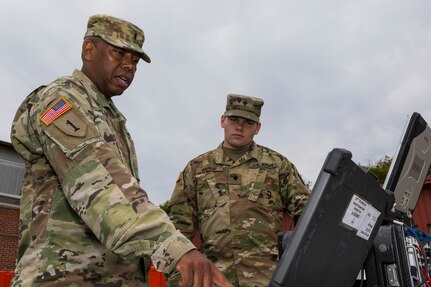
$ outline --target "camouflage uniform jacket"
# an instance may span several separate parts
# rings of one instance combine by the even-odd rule
[[[170,217],[180,231],[191,239],[194,235],[196,230],[200,231],[202,241],[201,252],[215,263],[228,279],[238,286],[267,286],[275,268],[278,253],[277,244],[277,232],[281,231],[284,210],[293,216],[300,214],[309,196],[309,192],[299,175],[294,165],[280,154],[265,147],[253,143],[250,150],[235,162],[225,155],[221,145],[216,149],[199,156],[189,162],[179,177],[170,201],[171,212]]]
[[[12,126],[11,138],[14,147],[25,161],[25,175],[21,195],[19,255],[12,286],[147,286],[141,264],[142,258],[151,258],[156,268],[165,273],[171,272],[179,258],[194,247],[186,237],[177,231],[165,213],[149,201],[146,193],[139,185],[137,162],[133,143],[125,126],[125,119],[110,100],[106,99],[83,73],[76,70],[71,77],[61,77],[48,86],[39,88],[28,96],[18,110]]]

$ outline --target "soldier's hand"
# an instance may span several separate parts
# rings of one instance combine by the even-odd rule
[[[182,287],[211,287],[215,286],[228,287],[234,287],[215,266],[214,264],[205,257],[197,250],[192,250],[187,253],[181,257],[176,266],[176,270],[181,273],[182,280],[178,283]]]

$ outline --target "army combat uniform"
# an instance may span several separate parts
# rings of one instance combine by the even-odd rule
[[[221,145],[216,149],[201,155],[190,161],[179,177],[170,201],[171,213],[171,219],[179,230],[188,237],[192,238],[196,230],[200,230],[202,242],[201,252],[212,261],[235,286],[267,286],[274,271],[278,254],[277,243],[277,232],[282,230],[283,215],[285,210],[292,216],[299,215],[310,194],[300,178],[294,165],[280,154],[268,148],[258,145],[253,142],[249,150],[241,157],[235,161],[226,155]]]
[[[46,87],[42,87],[30,94],[20,107],[13,122],[11,136],[13,146],[25,161],[25,180],[21,194],[20,233],[18,261],[12,286],[146,286],[143,269],[141,264],[142,258],[151,258],[156,268],[165,273],[171,272],[180,257],[194,247],[186,237],[177,231],[164,212],[149,201],[146,193],[139,185],[137,162],[133,143],[125,126],[125,119],[112,102],[106,98],[82,72],[75,70],[71,77],[61,77]]]
[[[12,286],[147,286],[142,262],[145,257],[148,269],[150,256],[158,271],[170,273],[180,257],[194,247],[185,236],[177,232],[165,213],[149,201],[146,192],[139,187],[137,161],[133,144],[125,125],[126,121],[110,99],[106,98],[85,74],[77,70],[69,77],[62,77],[47,86],[39,87],[27,97],[19,108],[12,124],[11,138],[14,148],[25,161],[24,183],[21,191],[20,232],[18,259]],[[105,15],[94,15],[89,18],[85,37],[99,37],[112,46],[132,51],[149,63],[151,58],[142,50],[145,35],[140,28],[122,19]]]

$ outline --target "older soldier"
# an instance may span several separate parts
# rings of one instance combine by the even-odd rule
[[[201,250],[225,275],[235,286],[268,286],[272,274],[275,269],[278,252],[277,245],[277,233],[282,230],[282,222],[284,210],[294,217],[299,216],[309,196],[309,191],[298,174],[296,167],[282,155],[268,148],[256,144],[253,139],[258,133],[261,127],[259,119],[264,102],[258,98],[232,94],[227,97],[226,112],[221,117],[221,126],[224,130],[224,141],[216,149],[203,154],[190,161],[179,176],[169,204],[171,210],[170,217],[180,231],[191,239],[196,231],[200,231],[202,242]],[[173,276],[171,286],[176,284]]]
[[[28,96],[18,110],[12,126],[11,138],[14,147],[24,160],[26,171],[21,196],[20,236],[18,261],[12,286],[147,286],[143,264],[144,258],[150,258],[159,271],[169,273],[175,269],[183,274],[182,286],[211,286],[215,283],[225,286],[232,286],[210,261],[200,254],[186,237],[177,231],[164,212],[149,201],[146,193],[139,185],[137,162],[132,140],[125,126],[126,120],[115,106],[111,98],[124,92],[132,82],[140,59],[150,63],[150,58],[142,49],[144,34],[140,28],[119,18],[103,15],[96,15],[89,18],[82,48],[83,65],[81,71],[75,70],[71,76],[59,78],[47,86],[39,87]]]

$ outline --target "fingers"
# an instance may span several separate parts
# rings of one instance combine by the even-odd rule
[[[213,287],[213,286],[210,262],[194,261],[188,264],[187,268],[182,268],[178,271],[181,273],[182,277],[181,281],[179,282],[179,286],[182,287]]]
[[[203,284],[201,285],[195,285],[193,286],[213,287],[212,280],[211,269],[210,264],[212,264],[208,261],[209,262],[201,262],[204,264],[198,264],[200,265],[196,266],[199,270],[199,272],[195,272],[195,279],[194,284]]]
[[[234,286],[231,282],[227,280],[223,274],[214,266],[214,269],[212,273],[212,277],[214,286],[221,287],[234,287]]]
[[[182,287],[191,287],[193,282],[194,273],[192,269],[190,268],[185,268],[182,266],[181,266],[178,268],[177,266],[177,270],[181,273],[181,279],[179,282],[179,286]]]
[[[215,266],[213,263],[203,256],[200,252],[194,250],[189,252],[182,257],[177,264],[176,268],[181,274],[182,278],[178,285],[181,287],[208,287],[219,286],[234,287]]]

